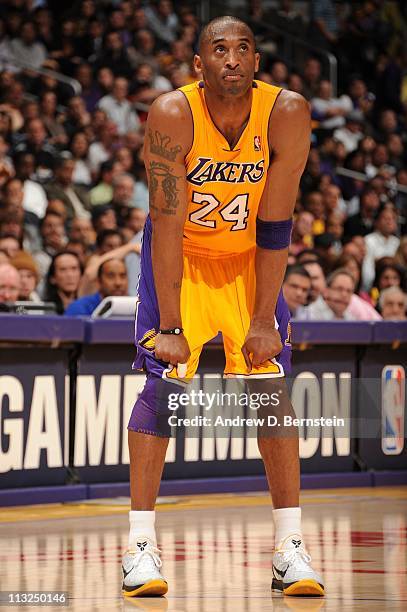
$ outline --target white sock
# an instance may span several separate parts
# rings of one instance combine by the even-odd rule
[[[128,545],[130,550],[134,550],[136,548],[136,544],[140,539],[147,538],[156,546],[157,545],[155,529],[155,511],[129,511],[130,528]]]
[[[275,527],[275,545],[277,549],[282,541],[290,535],[295,534],[302,535],[301,526],[301,507],[290,507],[286,508],[273,509],[273,515]]]

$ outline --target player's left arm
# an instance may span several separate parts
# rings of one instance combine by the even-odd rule
[[[280,353],[282,348],[280,337],[274,323],[276,304],[285,274],[288,256],[287,229],[292,218],[300,181],[309,154],[311,125],[309,104],[301,95],[283,89],[276,102],[270,118],[269,133],[269,141],[271,156],[271,163],[269,168],[265,187],[258,211],[258,219],[261,226],[258,230],[256,256],[256,288],[255,305],[250,328],[242,350],[248,367],[257,366]],[[277,225],[269,222],[285,222]]]

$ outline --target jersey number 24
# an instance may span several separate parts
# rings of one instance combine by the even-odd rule
[[[235,197],[227,204],[217,211],[225,222],[233,223],[229,230],[233,231],[244,230],[247,226],[247,218],[249,214],[248,205],[249,194],[240,194]],[[212,194],[207,194],[193,191],[192,202],[199,204],[204,204],[201,208],[189,214],[189,220],[193,223],[212,229],[216,228],[216,220],[205,218],[214,210],[221,206],[221,202]]]

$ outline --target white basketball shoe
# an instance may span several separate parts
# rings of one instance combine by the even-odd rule
[[[301,535],[293,534],[286,538],[275,551],[273,558],[273,569],[272,590],[279,591],[286,595],[303,596],[324,596],[324,585],[321,576],[313,570],[310,564],[311,558],[304,548]]]
[[[160,550],[147,538],[143,538],[136,542],[136,550],[128,550],[123,554],[122,565],[123,579],[122,592],[126,597],[147,596],[163,596],[168,590],[168,586],[160,571],[162,564],[159,554]]]

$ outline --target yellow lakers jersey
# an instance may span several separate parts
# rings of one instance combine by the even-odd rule
[[[194,133],[192,147],[185,159],[187,176],[188,200],[188,209],[184,232],[184,252],[193,252],[197,249],[207,249],[214,255],[218,254],[243,252],[255,246],[257,212],[266,181],[270,158],[268,142],[268,130],[270,114],[281,88],[269,85],[260,81],[254,81],[251,112],[248,122],[236,146],[232,150],[227,141],[213,123],[206,105],[203,83],[197,82],[180,88],[188,100],[193,118]]]

